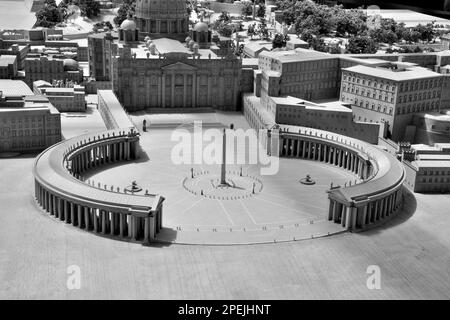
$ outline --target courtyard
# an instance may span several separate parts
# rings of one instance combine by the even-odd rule
[[[147,132],[141,132],[140,144],[143,152],[139,161],[110,165],[97,170],[88,171],[82,178],[98,184],[123,188],[135,181],[142,189],[141,193],[159,194],[165,197],[163,213],[165,230],[157,237],[162,241],[193,244],[238,244],[261,243],[298,240],[329,235],[345,231],[341,226],[327,221],[326,216],[329,204],[326,191],[333,185],[342,185],[357,181],[357,176],[330,165],[306,160],[280,158],[277,172],[272,175],[261,175],[261,163],[248,163],[252,156],[248,153],[257,152],[242,140],[236,141],[235,155],[242,149],[246,152],[244,164],[238,164],[236,160],[226,166],[227,178],[231,185],[237,182],[238,186],[218,190],[212,186],[220,176],[220,164],[206,164],[174,163],[172,151],[179,142],[171,139],[172,134],[181,129],[193,135],[194,129],[190,118],[181,119],[179,115],[133,115],[133,120],[138,128],[142,129],[142,122],[146,117],[148,125]],[[236,128],[249,129],[242,115],[234,114],[209,113],[201,115],[203,131],[213,129],[221,130],[233,123]],[[306,186],[299,181],[309,174],[316,184]],[[222,141],[216,141],[219,150],[222,146]],[[253,181],[256,190],[251,190]],[[208,145],[204,143],[202,149],[206,149]],[[197,175],[191,180],[192,174]]]
[[[0,297],[12,299],[201,299],[364,299],[448,299],[450,290],[450,240],[448,236],[450,221],[447,209],[450,205],[450,195],[407,194],[404,212],[384,225],[362,233],[342,233],[327,237],[302,241],[253,245],[223,246],[184,245],[170,243],[150,246],[114,240],[84,231],[51,218],[40,210],[33,199],[33,178],[31,170],[35,155],[21,155],[16,157],[0,159],[0,253]],[[231,117],[228,122],[217,115],[178,114],[169,117],[160,115],[143,115],[153,122],[153,127],[158,127],[157,123],[188,122],[195,118],[229,125],[231,121],[237,125],[243,117]],[[63,122],[64,135],[76,134],[73,122],[82,122],[84,130],[93,131],[104,130],[99,123],[97,109],[85,117],[66,117]],[[79,265],[81,272],[81,289],[68,291],[66,284],[68,266]],[[368,275],[365,270],[372,265],[379,265],[381,273],[381,290],[369,290],[366,285]],[[296,211],[287,215],[298,220],[312,218]],[[268,222],[271,217],[254,213],[257,223]],[[143,135],[143,139],[157,139],[150,123],[150,131]],[[299,209],[313,216],[315,211],[305,206]],[[188,197],[189,192],[179,189],[179,199]],[[271,216],[279,216],[283,209],[279,206]],[[177,216],[178,223],[170,222],[170,214],[167,222],[174,226],[182,223]],[[144,186],[145,182],[139,175],[136,180]],[[284,159],[302,166],[298,160]],[[189,170],[179,169],[183,175],[189,174]],[[133,177],[128,176],[124,181],[127,185]],[[193,220],[185,219],[185,228]],[[192,231],[190,237],[203,232]],[[319,180],[320,175],[311,174],[313,178]],[[157,154],[149,153],[150,161]],[[169,200],[178,194],[166,195]],[[315,219],[323,219],[323,215],[318,214]],[[288,201],[277,202],[289,206]],[[161,182],[157,190],[163,190]],[[168,135],[162,129],[161,135]],[[158,171],[168,171],[159,167]],[[170,200],[165,205],[170,206]]]

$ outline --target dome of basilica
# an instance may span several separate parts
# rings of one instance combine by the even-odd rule
[[[137,0],[135,8],[135,19],[139,31],[143,34],[162,34],[169,37],[188,33],[188,23],[189,19],[185,0]]]
[[[135,15],[138,18],[148,19],[165,18],[171,19],[182,18],[187,16],[187,9],[185,0],[136,0]]]

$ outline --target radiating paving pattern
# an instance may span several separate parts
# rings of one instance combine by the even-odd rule
[[[128,185],[130,181],[136,180],[143,189],[148,189],[150,193],[159,193],[165,196],[163,229],[157,237],[162,240],[169,240],[179,243],[230,244],[237,243],[255,243],[307,239],[345,231],[341,225],[329,223],[326,218],[328,208],[327,191],[331,184],[341,185],[360,180],[356,175],[331,165],[307,160],[281,158],[280,169],[276,175],[261,175],[259,165],[242,165],[242,174],[260,178],[263,187],[262,191],[252,196],[231,200],[210,198],[187,191],[183,186],[183,181],[191,177],[191,167],[196,172],[207,172],[220,178],[220,165],[194,165],[184,164],[176,165],[171,162],[171,152],[175,143],[170,138],[172,129],[151,129],[141,135],[140,144],[149,157],[148,161],[142,161],[111,166],[106,170],[88,172],[85,178],[108,185],[112,184],[123,186]],[[310,186],[301,184],[300,179],[304,178],[309,173],[317,184]],[[227,171],[240,175],[241,165],[228,165]]]
[[[148,242],[152,240],[168,242],[199,244],[240,244],[288,241],[314,238],[351,230],[363,229],[383,222],[399,211],[403,199],[402,188],[404,173],[401,164],[387,153],[361,141],[324,131],[307,128],[284,126],[272,129],[261,141],[271,155],[270,165],[276,164],[274,172],[264,176],[262,161],[227,164],[227,183],[219,183],[221,165],[195,161],[178,163],[174,158],[175,147],[180,141],[174,139],[174,130],[156,126],[138,138],[135,126],[127,130],[111,130],[95,136],[86,135],[77,137],[52,147],[37,158],[35,168],[37,201],[48,213],[84,229],[120,238]],[[237,158],[248,160],[255,154],[260,155],[260,150],[248,147],[246,140],[236,139]],[[204,134],[198,123],[186,123],[180,128],[189,134],[193,132]],[[203,156],[210,145],[195,146],[196,137],[193,144],[186,149],[191,157],[199,150]],[[131,194],[123,190],[133,181],[143,188]],[[220,122],[205,124],[204,129],[222,129]],[[162,221],[162,203],[165,199],[158,194],[163,194],[166,199],[164,221]],[[146,156],[139,159],[138,140]],[[309,176],[315,183],[310,185],[302,183]]]
[[[263,189],[263,185],[261,181],[258,177],[244,174],[241,169],[238,171],[226,171],[226,185],[221,185],[219,176],[208,171],[192,172],[191,177],[188,177],[183,180],[183,186],[186,190],[195,195],[200,195],[210,199],[225,200],[237,200],[247,198],[260,193]]]

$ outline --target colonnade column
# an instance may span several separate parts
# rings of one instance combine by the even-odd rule
[[[368,204],[366,204],[365,206],[364,204],[363,210],[361,222],[361,227],[364,227],[366,223],[366,219],[367,213]]]
[[[335,203],[333,200],[329,199],[329,205],[328,220],[332,220],[333,216],[333,212]]]
[[[84,216],[85,226],[85,230],[89,230],[90,226],[90,222],[89,211],[90,209],[88,207],[84,207]]]

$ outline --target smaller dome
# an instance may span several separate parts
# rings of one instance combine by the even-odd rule
[[[151,40],[149,36],[147,35],[144,39],[145,42],[148,42],[148,40]]]
[[[149,49],[156,49],[156,45],[153,43],[152,42],[149,46]]]
[[[128,18],[122,22],[120,26],[120,29],[125,30],[136,30],[136,26],[135,22],[132,19]]]
[[[185,42],[188,43],[192,40],[191,37],[189,37],[189,36],[185,38]]]
[[[199,46],[196,42],[193,46],[194,49],[198,49],[199,47]]]
[[[196,23],[193,29],[196,32],[207,32],[209,31],[209,27],[208,26],[205,22],[201,21]]]
[[[192,46],[196,43],[192,40],[190,40],[188,44],[190,46]]]
[[[72,59],[64,59],[63,64],[64,69],[66,70],[73,71],[77,71],[78,69],[78,62]]]

